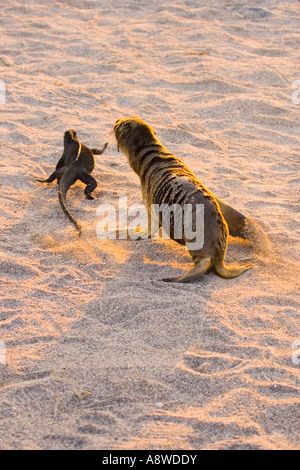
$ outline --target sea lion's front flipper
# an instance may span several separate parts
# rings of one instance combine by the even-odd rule
[[[234,237],[240,237],[245,239],[247,237],[244,231],[246,224],[247,218],[243,214],[226,204],[215,196],[215,200],[216,199],[220,207],[222,213],[227,223],[229,230],[230,235]]]
[[[128,228],[120,228],[115,230],[104,232],[101,234],[100,238],[106,238],[126,240],[144,240],[149,238],[148,234],[148,230],[147,227],[140,227],[139,229],[135,228],[130,228],[126,227]]]
[[[118,229],[117,232],[117,238],[120,239],[142,240],[148,239],[148,232],[147,227],[141,227],[137,228],[128,228]]]
[[[119,228],[116,232],[116,238],[118,239],[145,240],[153,238],[159,229],[160,225],[154,211],[152,214],[148,210],[148,222],[147,226],[145,226],[134,228]]]

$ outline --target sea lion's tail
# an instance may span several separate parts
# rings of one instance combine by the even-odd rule
[[[72,183],[72,182],[69,181],[68,174],[66,173],[60,182],[59,185],[58,195],[59,201],[63,211],[68,218],[73,224],[77,230],[79,234],[80,236],[81,234],[81,227],[71,214],[67,206],[66,199],[66,194]]]

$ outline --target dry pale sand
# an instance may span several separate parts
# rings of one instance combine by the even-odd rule
[[[0,339],[7,351],[0,364],[0,448],[12,449],[299,449],[299,364],[296,341],[300,340],[298,313],[299,265],[299,218],[298,214],[299,162],[299,109],[293,82],[299,79],[299,1],[220,1],[188,0],[162,1],[71,0],[50,2],[2,0],[0,14],[1,47],[0,56],[0,77],[6,89],[5,101],[2,94],[0,133],[1,179],[0,197],[1,247]],[[234,279],[225,281],[211,272],[200,281],[183,285],[162,283],[161,278],[176,276],[188,268],[191,260],[186,251],[171,241],[98,240],[96,208],[103,202],[117,205],[118,195],[128,196],[128,203],[141,202],[140,184],[123,154],[118,153],[110,131],[116,118],[134,114],[149,123],[167,148],[180,156],[215,194],[256,221],[269,241],[254,247],[231,240],[227,260],[254,256],[255,268]],[[61,155],[63,134],[69,127],[77,130],[80,140],[92,147],[99,146],[109,137],[111,144],[105,155],[97,157],[94,175],[99,183],[94,201],[84,200],[81,182],[69,191],[69,206],[84,228],[80,240],[59,207],[56,184],[49,186],[36,183],[36,177],[49,175]]]

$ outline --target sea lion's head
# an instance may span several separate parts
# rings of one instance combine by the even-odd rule
[[[154,130],[142,120],[136,117],[127,117],[129,118],[118,119],[115,123],[113,128],[119,149],[123,151],[128,158],[131,166],[135,169],[135,161],[141,149],[148,146],[156,143],[157,141]]]

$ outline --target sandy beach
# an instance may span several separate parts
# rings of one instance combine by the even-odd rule
[[[169,1],[68,0],[48,2],[12,0],[8,3],[0,0],[0,226],[0,450],[34,449],[224,450],[247,449],[295,450],[300,448],[299,210],[300,98],[300,4],[298,0],[228,1],[181,0]],[[260,231],[254,245],[230,237],[226,260],[254,258],[254,268],[234,279],[223,279],[212,272],[189,284],[165,283],[160,279],[178,276],[191,267],[191,259],[185,248],[169,240],[101,240],[96,235],[98,206],[112,203],[116,209],[120,197],[127,197],[128,205],[143,203],[139,179],[117,147],[112,131],[115,120],[133,114],[153,127],[159,140],[172,152],[183,160],[214,194],[250,218]],[[49,176],[63,152],[63,134],[68,129],[75,129],[81,142],[94,149],[110,142],[105,154],[97,156],[93,175],[98,183],[94,200],[84,199],[84,185],[78,181],[68,192],[68,206],[83,228],[80,238],[58,205],[57,184],[43,185],[35,180]]]

